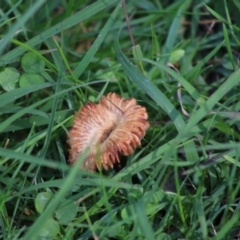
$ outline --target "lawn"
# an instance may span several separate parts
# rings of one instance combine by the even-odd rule
[[[240,48],[240,2],[236,0],[201,0],[133,0],[129,1],[113,0],[37,0],[1,0],[0,9],[0,132],[1,136],[0,159],[0,239],[22,240],[47,239],[69,240],[74,239],[124,239],[171,240],[240,239],[240,103],[240,72],[239,68]],[[116,138],[110,151],[115,151],[114,156],[109,153],[103,158],[103,146],[112,137],[113,129],[98,142],[98,134],[92,134],[93,129],[108,127],[111,123],[106,112],[101,113],[101,121],[85,129],[85,124],[98,116],[91,108],[98,108],[103,102],[113,109],[125,120],[125,127]],[[76,124],[84,129],[79,137],[71,141],[78,113],[90,120],[82,120]],[[89,135],[93,136],[81,153],[68,145],[84,141]],[[133,104],[131,110],[136,116],[134,122],[128,121],[128,111],[121,108],[123,103]],[[110,96],[119,96],[119,107],[109,100]],[[95,164],[93,168],[87,167],[88,158]],[[107,159],[106,165],[101,159]]]

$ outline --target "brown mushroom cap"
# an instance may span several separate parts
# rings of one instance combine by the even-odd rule
[[[114,93],[110,93],[106,96],[103,96],[99,103],[100,104],[91,103],[87,103],[80,111],[75,114],[73,125],[69,132],[69,136],[68,143],[70,147],[69,152],[70,155],[69,160],[70,164],[74,164],[83,152],[87,149],[87,156],[84,160],[82,167],[84,169],[95,170],[100,163],[107,170],[109,165],[112,168],[114,163],[119,162],[119,154],[126,156],[132,154],[135,148],[141,145],[140,141],[144,136],[149,126],[149,122],[147,121],[148,115],[145,108],[137,104],[135,99],[133,98],[126,100],[122,97]]]

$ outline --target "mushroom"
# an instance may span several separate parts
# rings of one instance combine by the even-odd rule
[[[116,162],[120,162],[119,157],[121,155],[127,156],[133,153],[136,147],[141,145],[141,139],[145,136],[146,131],[149,127],[149,122],[147,121],[148,115],[144,106],[137,105],[136,100],[133,98],[126,100],[115,93],[110,93],[105,96],[103,96],[98,104],[92,103],[88,103],[79,111],[75,114],[72,128],[69,130],[68,143],[70,147],[69,152],[69,161],[72,166],[75,163],[85,151],[87,154],[82,164],[81,168],[93,171],[102,166],[106,171],[110,165],[111,169]]]

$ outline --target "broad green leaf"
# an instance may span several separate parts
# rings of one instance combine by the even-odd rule
[[[42,213],[46,207],[48,203],[49,203],[53,196],[54,195],[50,192],[42,192],[38,194],[35,200],[35,206],[38,213]]]
[[[47,220],[42,226],[38,234],[38,235],[40,238],[41,239],[53,239],[48,237],[55,237],[60,231],[60,227],[58,223],[53,219],[51,218]]]
[[[9,92],[15,89],[16,87],[16,83],[18,82],[20,75],[20,74],[16,69],[12,68],[6,68],[1,72],[0,73],[0,84],[5,91]]]
[[[19,83],[20,87],[25,87],[37,84],[40,84],[45,82],[44,78],[40,75],[35,73],[24,73],[20,78]]]
[[[123,208],[121,211],[121,218],[127,223],[131,223],[132,221],[131,217],[132,215],[133,207],[131,205],[127,205],[129,206]]]
[[[165,233],[160,233],[156,238],[156,240],[171,240],[172,239],[171,236]]]
[[[49,203],[46,208],[46,209],[41,215],[33,224],[29,230],[26,234],[23,239],[26,240],[30,239],[33,240],[38,238],[33,234],[39,233],[39,229],[42,225],[42,221],[43,222],[50,218],[59,205],[61,201],[67,193],[72,190],[74,181],[79,174],[79,170],[81,162],[83,161],[87,154],[83,154],[79,160],[75,165],[76,166],[72,167],[60,190],[56,193],[55,197]]]
[[[171,54],[169,60],[169,62],[173,64],[177,62],[184,56],[185,52],[183,49],[176,49],[178,50],[174,50]]]
[[[30,53],[26,53],[23,57],[21,63],[23,70],[27,73],[41,73],[43,72],[45,67],[45,63],[40,57],[35,54],[31,52]]]
[[[68,223],[74,219],[77,213],[78,207],[76,203],[75,202],[71,202],[67,204],[65,204],[63,205],[58,208],[55,213],[55,217],[62,223]]]

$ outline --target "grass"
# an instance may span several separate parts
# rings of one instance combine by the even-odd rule
[[[0,239],[180,239],[240,239],[240,187],[239,176],[240,172],[239,93],[240,74],[239,70],[240,24],[239,16],[240,8],[238,1],[219,1],[161,0],[127,1],[126,8],[130,18],[131,32],[127,28],[124,11],[120,0],[77,1],[55,0],[45,1],[17,0],[11,1],[3,0],[0,11],[0,128],[1,136],[0,159]],[[73,167],[68,166],[67,132],[72,123],[74,112],[90,101],[96,102],[108,92],[115,92],[127,98],[133,97],[147,109],[151,126],[142,142],[142,146],[129,157],[122,159],[122,166],[103,172],[99,171],[94,173],[79,170],[79,164]],[[131,34],[137,46],[132,46]]]

